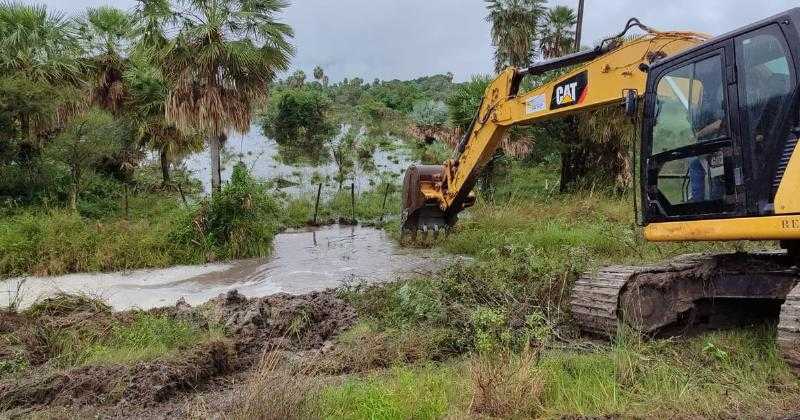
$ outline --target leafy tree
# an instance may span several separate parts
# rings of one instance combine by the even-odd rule
[[[545,22],[542,31],[540,43],[542,54],[545,58],[553,58],[568,54],[574,50],[575,38],[575,26],[577,22],[577,18],[573,10],[566,6],[556,6],[548,10],[545,18]]]
[[[48,139],[78,107],[79,92],[85,67],[80,59],[82,52],[75,26],[61,14],[50,12],[43,6],[36,6],[4,1],[0,6],[0,162],[4,187],[0,194],[16,196],[24,193],[29,200],[33,198],[34,190],[40,186],[42,168],[41,149]]]
[[[294,35],[291,27],[277,20],[277,15],[289,4],[282,0],[184,0],[175,15],[179,26],[179,33],[160,57],[163,73],[170,86],[166,102],[166,113],[168,121],[175,124],[179,129],[190,132],[199,131],[206,134],[211,156],[212,189],[216,192],[220,190],[220,147],[226,133],[232,130],[242,133],[249,131],[253,108],[264,100],[277,72],[286,70],[294,50],[288,39]]]
[[[377,87],[370,88],[370,95],[381,101],[389,108],[407,113],[412,110],[414,102],[423,98],[422,91],[414,84],[396,80],[382,83]],[[350,82],[358,87],[362,87],[363,80],[357,78]]]
[[[29,201],[33,199],[36,191],[43,189],[47,182],[40,157],[41,140],[50,130],[57,119],[58,111],[61,100],[59,91],[46,83],[34,81],[20,76],[0,77],[0,196],[17,197],[24,197]]]
[[[331,105],[331,101],[322,91],[308,87],[301,88],[288,88],[273,94],[266,109],[261,118],[263,131],[266,136],[274,139],[284,150],[290,161],[304,159],[316,163],[321,162],[325,155],[325,145],[336,133],[336,126],[332,123],[327,115]]]
[[[521,67],[526,67],[530,65],[535,53],[535,42],[537,38],[537,31],[545,11],[546,0],[487,0],[487,8],[489,13],[485,20],[491,24],[491,36],[495,51],[495,69],[498,73],[508,66]]]
[[[83,177],[104,159],[119,151],[121,147],[120,139],[121,133],[118,125],[109,113],[99,110],[92,110],[85,114],[77,117],[47,146],[46,151],[47,156],[56,161],[63,163],[69,168],[70,180],[69,207],[73,210],[77,210],[77,202],[81,190]]]
[[[306,73],[301,70],[296,70],[287,80],[287,82],[290,87],[303,87],[305,83],[306,79]]]
[[[313,71],[313,75],[315,80],[319,82],[324,86],[327,87],[327,80],[324,71],[321,66],[316,66]]]
[[[345,131],[336,136],[332,137],[328,140],[331,155],[338,171],[334,177],[340,191],[343,187],[344,182],[355,177],[356,171],[359,167],[366,171],[371,171],[375,170],[373,156],[376,148],[375,144],[366,140],[362,126],[350,125]]]

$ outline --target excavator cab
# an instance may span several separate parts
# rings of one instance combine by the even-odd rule
[[[800,9],[794,9],[716,38],[649,66],[644,105],[641,150],[641,179],[642,215],[647,239],[657,241],[753,239],[794,241],[800,232],[800,153],[794,153],[800,131],[797,85],[800,68]]]

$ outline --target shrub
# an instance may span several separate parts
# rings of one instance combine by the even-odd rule
[[[410,114],[412,121],[419,126],[426,127],[441,127],[447,122],[448,116],[448,110],[446,105],[442,101],[427,100],[415,102],[412,110]]]
[[[177,238],[187,245],[192,243],[199,244],[216,258],[228,259],[245,258],[269,255],[272,241],[279,227],[281,210],[268,192],[266,184],[255,179],[249,172],[243,163],[238,163],[234,168],[230,181],[218,192],[201,204],[191,221],[186,221],[182,229],[176,233]]]

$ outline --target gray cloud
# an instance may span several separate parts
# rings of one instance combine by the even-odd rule
[[[472,74],[489,73],[493,66],[488,24],[484,21],[485,3],[481,0],[294,0],[283,19],[295,28],[297,52],[292,65],[309,73],[317,63],[323,66],[332,80],[357,76],[369,81],[377,77],[383,79],[406,79],[436,73],[454,72],[457,80],[466,80]],[[797,5],[796,0],[772,0],[757,2],[749,0],[676,0],[669,1],[615,0],[586,0],[584,44],[588,45],[621,29],[627,18],[635,16],[654,28],[668,30],[690,30],[712,34],[719,34]],[[130,10],[135,4],[133,0],[43,0],[50,7],[60,9],[70,14],[80,13],[85,7],[107,4]],[[577,0],[551,0],[551,4],[561,4],[575,7]]]

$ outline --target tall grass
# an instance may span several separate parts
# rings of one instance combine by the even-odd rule
[[[282,222],[282,210],[263,184],[251,177],[243,167],[236,167],[231,181],[212,197],[190,206],[183,205],[176,197],[158,193],[135,196],[129,202],[128,219],[115,213],[96,219],[85,218],[78,213],[62,210],[31,209],[0,219],[0,275],[13,276],[32,275],[55,275],[77,272],[111,271],[188,264],[197,264],[219,260],[267,256],[271,250],[272,241]]]
[[[32,211],[0,220],[0,273],[13,276],[26,274],[43,275],[54,275],[73,272],[120,270],[141,267],[160,267],[180,263],[202,261],[204,256],[194,248],[179,247],[168,239],[174,228],[186,217],[187,212],[176,205],[171,211],[163,214],[160,218],[150,219],[99,221],[86,220],[79,215],[68,211]]]
[[[223,334],[221,329],[211,329],[207,331],[202,331],[189,323],[162,316],[157,316],[145,313],[137,314],[132,323],[113,325],[109,334],[104,338],[82,350],[81,361],[85,364],[126,363],[143,360],[150,360],[166,355],[179,348],[187,348],[200,342],[222,338]]]
[[[451,367],[430,365],[416,368],[397,367],[390,370],[387,374],[370,376],[364,379],[351,379],[340,385],[327,388],[321,392],[318,410],[321,418],[354,419],[437,419],[442,418],[457,406],[459,401],[463,402],[463,390],[466,384],[464,379],[459,380],[459,373]]]
[[[772,337],[774,329],[759,327],[745,330],[713,333],[682,342],[670,341],[647,342],[623,336],[607,348],[585,351],[555,349],[514,353],[475,354],[466,360],[456,359],[440,364],[398,367],[361,378],[353,378],[322,391],[319,410],[325,416],[333,418],[471,418],[477,416],[496,418],[538,418],[583,417],[662,418],[776,418],[796,412],[799,407],[800,383],[777,357]],[[726,356],[707,351],[709,342],[725,352]]]

